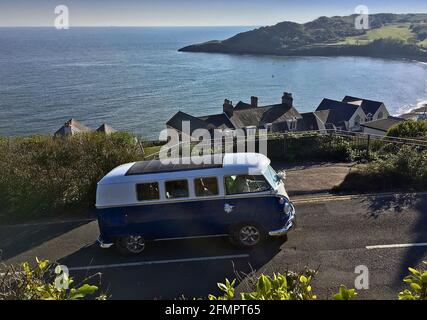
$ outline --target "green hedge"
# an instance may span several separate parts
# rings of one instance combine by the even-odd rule
[[[427,151],[408,146],[402,146],[396,153],[387,153],[383,154],[378,158],[368,164],[364,167],[353,171],[348,174],[342,184],[336,188],[336,191],[350,191],[367,192],[403,190],[408,191],[412,190],[415,191],[427,190]]]
[[[59,214],[70,209],[76,212],[93,208],[95,202],[96,184],[103,176],[113,168],[121,164],[138,160],[143,158],[140,147],[135,141],[134,137],[125,133],[115,133],[109,136],[98,133],[91,133],[63,138],[56,138],[48,136],[40,136],[9,138],[0,138],[0,210],[1,220],[9,221],[15,219],[37,217],[54,213]]]

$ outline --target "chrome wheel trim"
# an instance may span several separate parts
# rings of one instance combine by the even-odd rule
[[[256,227],[252,226],[245,226],[240,229],[239,235],[239,239],[241,243],[247,246],[251,246],[255,245],[259,242],[260,238],[260,232]]]
[[[138,253],[142,252],[145,248],[145,241],[143,237],[139,236],[130,236],[126,238],[126,249],[129,251],[133,253]]]

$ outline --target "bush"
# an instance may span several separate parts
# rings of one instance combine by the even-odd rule
[[[286,274],[276,273],[271,277],[262,273],[254,282],[253,291],[240,293],[241,300],[316,300],[317,296],[311,291],[313,291],[311,283],[316,273],[314,270],[307,269],[300,274],[292,272],[286,272]],[[227,278],[225,284],[221,283],[218,284],[218,288],[225,293],[221,296],[217,297],[213,295],[209,295],[209,300],[231,300],[235,299],[235,286],[236,280],[230,282]],[[339,292],[333,296],[333,299],[338,300],[351,300],[356,294],[355,289],[348,289],[344,286],[341,286]]]
[[[86,284],[79,285],[75,287],[73,279],[67,275],[63,275],[58,265],[49,264],[49,260],[38,260],[36,257],[36,266],[31,268],[28,262],[24,262],[17,268],[12,266],[8,266],[3,274],[0,275],[0,300],[76,300],[83,299],[90,295],[92,295],[98,290],[97,286]],[[106,300],[106,295],[97,296],[97,300]]]
[[[56,138],[48,136],[40,136],[0,139],[0,204],[1,202],[0,213],[7,219],[37,217],[71,209],[86,210],[93,207],[95,202],[96,184],[108,171],[121,164],[141,159],[143,155],[139,146],[131,135],[124,133],[115,133],[109,136],[99,133],[90,133],[62,138]]]
[[[356,191],[360,192],[383,191],[393,191],[401,189],[410,189],[418,191],[427,190],[427,151],[420,151],[413,147],[402,146],[396,154],[390,153],[386,154],[364,166],[349,173],[341,185],[334,189],[337,191]]]
[[[421,138],[419,139],[427,138],[427,120],[421,121],[408,120],[400,123],[391,127],[387,132],[387,136],[406,138]]]
[[[409,285],[410,289],[405,289],[404,291],[400,292],[398,296],[399,300],[427,300],[427,269],[421,270],[417,270],[413,268],[408,268],[411,274],[404,278],[404,282]],[[425,261],[423,263],[427,268],[427,262]]]

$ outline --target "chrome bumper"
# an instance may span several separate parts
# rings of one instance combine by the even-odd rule
[[[103,241],[101,237],[98,237],[97,241],[98,241],[100,247],[104,249],[107,249],[111,247],[111,245],[112,247],[114,243],[107,243]]]
[[[289,218],[287,222],[283,228],[276,230],[271,231],[268,233],[270,237],[271,236],[278,237],[286,235],[294,226],[295,224],[296,214],[295,209],[292,203],[291,202],[292,210],[290,214],[289,213]]]

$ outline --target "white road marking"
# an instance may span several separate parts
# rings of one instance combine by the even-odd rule
[[[193,258],[179,259],[165,260],[149,261],[145,261],[129,263],[116,264],[102,265],[98,265],[78,267],[70,267],[69,270],[72,271],[86,270],[101,269],[113,268],[130,267],[142,266],[147,265],[166,264],[173,263],[192,262],[205,261],[220,260],[236,258],[246,258],[250,256],[249,254],[242,254],[238,255],[229,255],[221,256],[205,257]]]
[[[366,246],[366,249],[379,249],[392,248],[396,248],[415,247],[420,247],[427,246],[427,243],[410,243],[408,244],[396,244],[384,245],[380,245]]]

